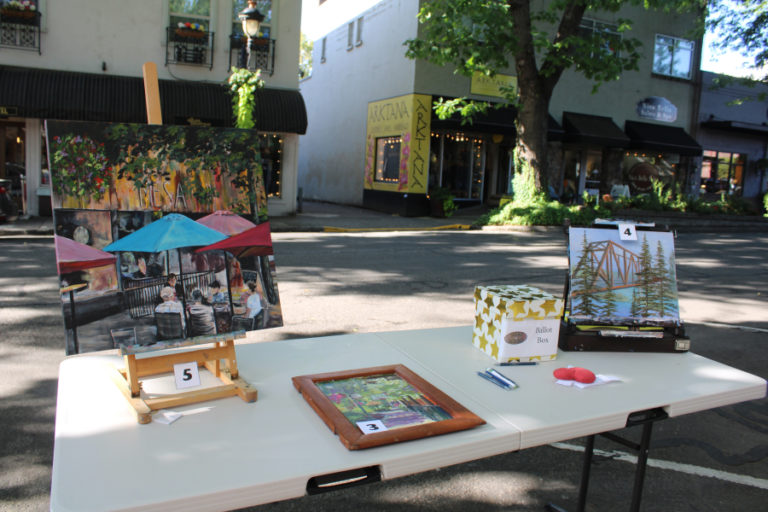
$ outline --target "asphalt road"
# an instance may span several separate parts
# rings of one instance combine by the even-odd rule
[[[423,328],[467,324],[473,321],[472,292],[476,284],[529,284],[562,294],[566,264],[564,238],[557,232],[537,233],[466,231],[358,233],[274,233],[278,283],[286,327],[253,334],[251,340],[269,340],[346,333]],[[0,510],[47,510],[50,483],[58,364],[63,358],[63,328],[51,237],[0,240],[0,351]],[[768,398],[662,421],[654,429],[642,511],[723,511],[762,510],[768,498]],[[560,444],[530,449],[351,490],[256,507],[253,512],[301,510],[342,511],[374,510],[507,511],[537,511],[550,501],[574,510],[581,462],[579,439]],[[768,234],[682,234],[676,244],[681,310],[695,352],[768,379]],[[599,438],[596,448],[606,450],[593,467],[588,510],[624,510],[631,495],[633,466],[616,452],[629,453],[628,449]],[[635,439],[639,433],[628,430],[624,434]]]

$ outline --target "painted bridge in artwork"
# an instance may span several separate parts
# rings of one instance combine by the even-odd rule
[[[587,292],[591,293],[637,286],[636,276],[642,269],[640,256],[617,243],[610,240],[591,242],[585,247],[584,251],[588,256],[586,262],[592,266],[591,278],[586,290],[573,291],[573,295],[578,295]]]

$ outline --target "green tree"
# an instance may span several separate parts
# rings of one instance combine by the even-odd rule
[[[312,56],[314,44],[313,41],[307,40],[306,35],[302,32],[300,35],[299,70],[298,74],[300,80],[301,79],[311,76],[313,61]]]
[[[543,190],[545,185],[542,174],[547,167],[547,130],[549,106],[553,92],[565,70],[574,69],[593,82],[593,92],[604,82],[618,80],[624,71],[638,69],[640,41],[628,36],[632,26],[631,19],[618,20],[618,37],[608,32],[580,30],[580,25],[585,13],[616,12],[625,4],[640,5],[646,8],[683,11],[699,8],[704,0],[589,0],[585,1],[559,0],[536,2],[525,0],[428,0],[423,2],[418,17],[420,25],[418,38],[406,41],[406,57],[424,59],[440,66],[452,65],[457,73],[468,76],[476,72],[491,77],[513,66],[517,74],[518,89],[504,89],[505,101],[518,107],[516,123],[518,136],[515,158],[519,166],[515,171],[528,175],[526,179],[537,191]],[[439,116],[446,117],[457,111],[467,118],[486,109],[489,105],[460,98],[436,107]]]
[[[721,0],[709,2],[706,27],[716,38],[713,45],[716,50],[729,50],[737,52],[749,60],[753,78],[739,81],[748,85],[755,85],[759,83],[768,84],[768,0]],[[747,99],[765,100],[767,95],[764,91],[756,94],[754,98],[739,98],[737,103]],[[723,79],[721,85],[725,85],[730,79]]]

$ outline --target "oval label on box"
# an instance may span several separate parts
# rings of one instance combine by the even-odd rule
[[[504,336],[504,340],[507,344],[516,345],[524,342],[527,338],[527,333],[520,331],[514,331],[508,333]]]

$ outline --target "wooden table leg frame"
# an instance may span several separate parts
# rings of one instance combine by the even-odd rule
[[[190,351],[186,351],[157,356],[138,358],[133,354],[124,356],[125,368],[115,369],[112,378],[135,411],[139,424],[151,423],[153,411],[216,399],[237,396],[247,402],[256,402],[258,393],[249,383],[239,377],[237,366],[234,339],[219,342],[215,342],[213,346]],[[203,366],[221,381],[222,385],[159,397],[148,397],[142,389],[141,378],[173,372],[174,364],[196,361],[199,366]]]

